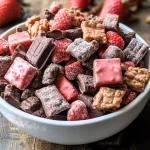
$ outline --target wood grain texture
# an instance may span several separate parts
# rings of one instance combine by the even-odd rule
[[[99,146],[99,142],[91,144],[74,146],[67,146],[54,144],[44,141],[40,140],[29,135],[21,131],[17,128],[16,128],[10,123],[0,114],[0,150],[93,150],[100,149],[100,148],[96,146]],[[150,99],[149,101],[145,108],[138,118],[130,125],[129,129],[130,137],[132,140],[132,144],[130,145],[130,149],[137,150],[135,149],[142,150],[149,150],[150,148],[150,122],[148,118],[149,118],[150,110]],[[149,14],[150,16],[150,0],[148,0],[148,3],[144,5],[144,7],[138,12],[139,22],[126,24],[132,28],[143,37],[150,45],[150,25],[149,25],[145,23],[145,19]],[[29,16],[33,14],[39,14],[39,13],[41,9],[46,7],[48,8],[51,2],[56,0],[54,0],[24,0],[31,3],[31,7],[26,9],[27,15]],[[2,28],[0,28],[0,34],[12,26],[20,22],[21,21],[19,21]],[[61,2],[65,7],[69,7],[65,0],[57,0]]]

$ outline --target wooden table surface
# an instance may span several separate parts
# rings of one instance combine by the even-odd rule
[[[0,114],[0,150],[89,150],[100,149],[95,147],[97,146],[92,147],[91,145],[92,144],[87,145],[75,146],[67,146],[54,144],[44,141],[40,140],[29,135],[21,131],[17,128],[16,128],[10,123]],[[146,106],[142,112],[139,116],[128,128],[128,133],[130,137],[132,140],[131,144],[129,145],[130,149],[136,150],[150,150],[150,116],[150,98]],[[150,0],[148,0],[148,2],[139,10],[137,14],[139,18],[139,21],[137,22],[128,23],[127,25],[134,29],[137,33],[139,33],[150,45],[150,25],[146,24],[145,19],[149,14],[150,16]],[[54,0],[26,0],[26,1],[31,3],[31,7],[25,10],[27,15],[37,14],[40,12],[41,8],[49,7],[49,4]],[[3,28],[0,28],[0,34],[2,33],[9,28],[19,22],[15,22],[15,23],[9,25]],[[68,7],[66,0],[56,0],[61,2],[64,6]],[[93,145],[98,145],[98,143],[94,143]]]

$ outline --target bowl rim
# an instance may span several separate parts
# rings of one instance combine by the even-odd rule
[[[119,116],[133,108],[137,106],[150,92],[150,81],[148,81],[148,82],[145,89],[143,93],[139,94],[139,96],[133,101],[127,105],[120,109],[115,112],[99,117],[85,120],[75,121],[66,121],[52,120],[45,118],[38,117],[27,113],[20,110],[14,107],[8,103],[3,99],[0,96],[0,105],[7,109],[13,113],[17,115],[19,114],[19,116],[28,120],[33,120],[33,121],[49,125],[49,124],[59,126],[68,126],[66,127],[73,126],[89,125],[93,124],[115,118]],[[12,27],[1,35],[0,36],[1,38],[8,34],[17,27],[24,26],[25,24],[25,22],[24,22]],[[127,26],[121,23],[120,22],[120,27],[128,31],[129,32],[133,32],[134,30]],[[139,35],[136,32],[136,38],[145,44],[148,45],[144,39]],[[150,69],[150,59],[148,59],[148,65],[149,63],[148,69]],[[150,50],[149,48],[149,52],[150,54]]]

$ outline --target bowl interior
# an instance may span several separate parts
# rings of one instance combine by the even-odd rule
[[[86,124],[92,124],[96,122],[98,122],[112,118],[120,115],[138,105],[141,100],[144,99],[145,95],[149,95],[150,91],[150,81],[149,81],[146,86],[145,91],[139,95],[136,99],[126,106],[115,112],[96,118],[86,120],[76,121],[63,121],[51,120],[43,118],[41,118],[31,115],[20,110],[14,107],[9,104],[4,100],[0,97],[0,105],[1,105],[6,109],[8,109],[15,114],[19,114],[20,116],[29,120],[33,120],[37,122],[41,122],[46,124],[50,124],[62,126],[78,126]],[[1,35],[2,38],[7,39],[10,34],[15,33],[16,27],[20,27],[25,30],[26,30],[25,23],[22,23],[18,25],[6,31],[6,32]],[[146,66],[150,71],[150,49],[145,57],[145,62]],[[124,30],[125,33],[132,32],[133,32],[133,30],[125,25],[121,24],[120,23],[120,27]],[[147,44],[142,37],[137,34],[136,33],[136,38],[143,43]]]

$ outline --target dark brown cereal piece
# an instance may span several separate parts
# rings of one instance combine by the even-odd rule
[[[55,80],[58,75],[63,75],[64,73],[64,67],[60,65],[52,63],[46,68],[46,70],[44,72],[43,78],[42,79],[42,83],[45,84],[52,84]]]
[[[6,89],[5,88],[8,84],[8,83],[4,78],[0,78],[0,92],[2,92]]]
[[[92,105],[93,101],[93,97],[88,95],[82,94],[80,94],[80,96],[79,94],[77,98],[83,102],[84,102],[91,117],[93,118],[98,117],[104,115],[104,112],[103,111],[99,111],[99,110],[93,108]]]
[[[98,59],[98,55],[94,55],[90,57],[87,61],[83,62],[82,61],[82,66],[90,70],[93,70],[93,63],[95,59]]]
[[[83,32],[81,28],[79,27],[77,28],[75,28],[62,31],[63,35],[64,38],[68,38],[73,40],[77,38],[82,38],[83,36]]]
[[[48,31],[46,34],[47,39],[48,38],[52,38],[56,40],[63,38],[64,38],[63,35],[63,31],[59,30],[55,30],[51,31]]]
[[[29,86],[32,88],[36,89],[41,88],[43,87],[42,80],[43,75],[43,71],[41,70],[37,70],[37,73],[32,80]]]
[[[40,100],[35,96],[32,96],[30,97],[25,100],[21,102],[20,108],[24,111],[31,114],[40,108],[41,104]]]
[[[7,85],[5,88],[4,92],[2,94],[1,92],[1,97],[5,99],[8,103],[17,108],[21,107],[20,106],[20,98],[21,94],[20,94],[19,90],[11,85]]]
[[[82,62],[86,61],[87,60],[98,50],[99,46],[98,42],[96,41],[95,40],[90,43],[89,44],[86,40],[85,42],[82,38],[79,38],[75,39],[75,41],[69,45],[66,51],[69,53],[78,60]]]
[[[100,110],[114,110],[112,111],[119,109],[120,107],[121,101],[122,103],[122,98],[124,97],[125,93],[125,91],[119,89],[115,89],[106,87],[101,87],[99,91],[95,96],[93,100],[94,100],[93,105],[94,108]]]
[[[12,62],[16,57],[22,57],[20,58],[25,59],[26,54],[26,50],[22,45],[18,45],[15,49],[13,54],[12,54],[11,58]]]
[[[46,118],[46,115],[42,106],[33,113],[32,114],[32,115],[44,118]]]
[[[144,68],[134,67],[129,67],[127,71],[124,74],[124,78],[123,76],[124,83],[130,87],[132,89],[138,92],[143,92],[145,88],[146,84],[148,81],[150,77],[148,69]]]
[[[138,41],[134,38],[133,38],[125,49],[124,51],[125,55],[125,59],[128,60],[133,61],[135,64],[136,65],[138,64],[140,60],[144,57],[147,52],[149,48],[150,47]]]
[[[40,15],[41,19],[47,19],[48,21],[54,18],[54,14],[52,13],[47,9],[43,9],[43,11],[42,9]]]
[[[43,108],[45,112],[47,117],[53,116],[65,110],[70,108],[70,105],[69,104],[60,93],[56,87],[55,85],[50,85],[48,86],[35,91],[35,95],[41,100]]]
[[[93,76],[81,74],[78,74],[77,79],[78,84],[80,92],[83,94],[84,94],[84,93],[93,95],[98,91],[94,88],[93,77]]]
[[[11,65],[12,61],[11,60],[11,56],[0,56],[0,77],[4,77],[4,76],[8,70]]]
[[[26,58],[29,62],[40,70],[42,69],[48,60],[48,59],[50,56],[52,52],[54,44],[54,39],[45,37],[45,36],[38,35],[31,45],[29,49],[26,54]]]
[[[86,21],[83,21],[81,25],[81,26],[83,33],[83,39],[87,41],[97,40],[100,44],[104,44],[108,41],[107,40],[104,27],[102,24],[98,23],[94,20],[90,20]]]
[[[119,26],[119,16],[115,14],[106,14],[106,16],[103,21],[103,24],[106,30],[109,31],[107,30],[117,31]]]
[[[123,62],[124,58],[124,53],[121,49],[116,46],[110,45],[106,50],[103,55],[102,57],[103,59],[116,58],[120,58]]]
[[[34,95],[35,91],[34,89],[25,89],[21,95],[21,99],[24,100],[25,100],[30,97]]]

